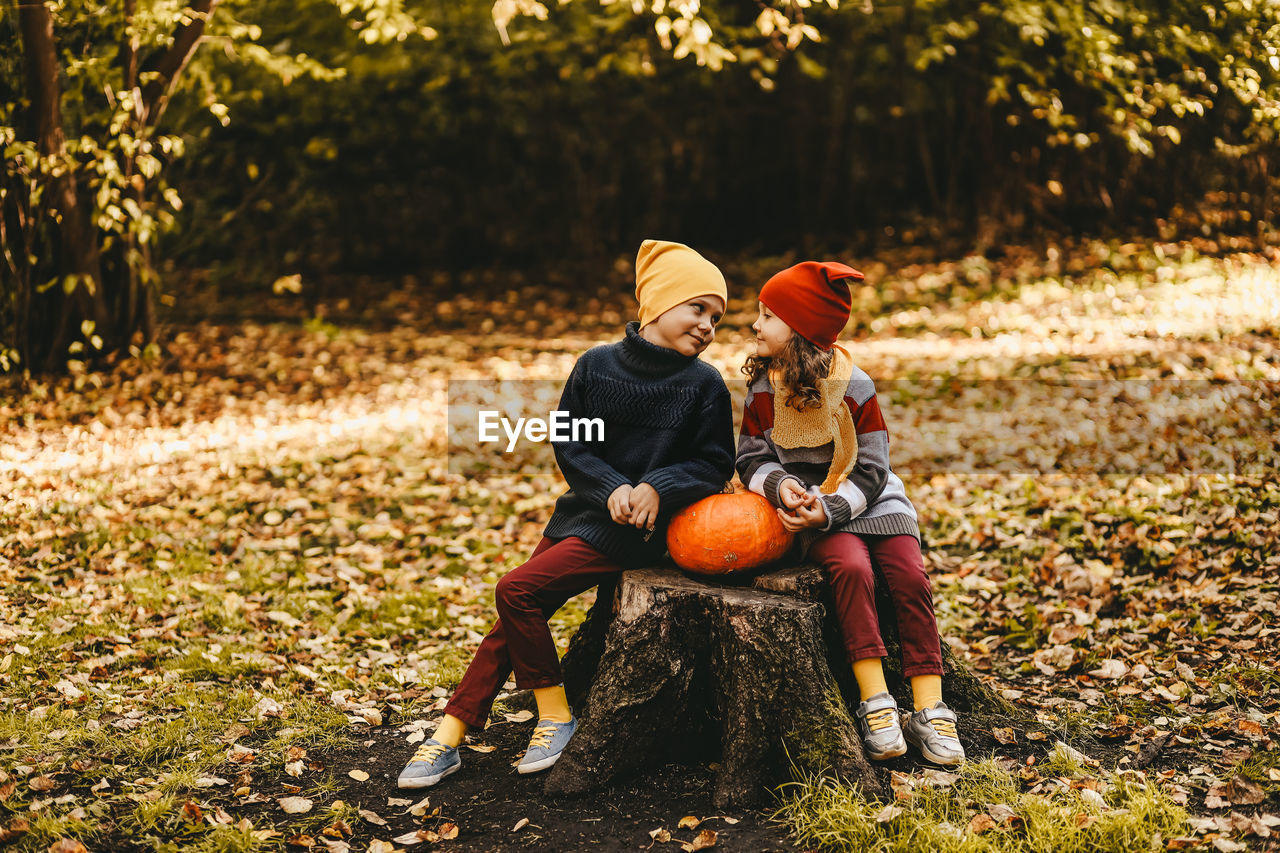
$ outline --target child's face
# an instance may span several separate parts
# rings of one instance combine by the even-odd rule
[[[772,357],[779,354],[793,333],[792,329],[783,321],[772,313],[764,303],[759,304],[759,316],[751,327],[756,337],[756,356],[762,358]]]
[[[714,339],[716,327],[725,309],[725,302],[717,296],[705,295],[687,301],[667,310],[645,328],[645,337],[657,345],[677,351],[686,356],[695,356],[703,352]]]

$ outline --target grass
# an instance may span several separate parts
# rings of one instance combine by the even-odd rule
[[[926,775],[888,805],[863,797],[860,791],[825,778],[809,778],[782,788],[782,804],[774,817],[792,827],[798,843],[826,851],[864,851],[912,853],[923,849],[945,853],[1111,853],[1118,850],[1161,850],[1166,839],[1183,834],[1188,827],[1186,812],[1138,774],[1093,776],[1087,767],[1059,748],[1038,768],[1031,785],[992,760],[967,763],[957,770],[955,782],[933,785]]]

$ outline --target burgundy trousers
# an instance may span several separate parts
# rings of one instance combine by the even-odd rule
[[[894,607],[901,640],[903,674],[907,677],[942,673],[940,641],[933,606],[930,581],[925,570],[918,541],[911,535],[876,536],[837,532],[820,537],[811,547],[807,555],[827,573],[834,597],[837,615],[849,661],[886,656],[886,649],[880,633],[875,596],[876,572],[884,578]]]
[[[569,599],[617,575],[622,568],[582,539],[575,537],[557,540],[544,537],[525,563],[509,572],[496,583],[495,598],[499,617],[492,630],[484,639],[444,712],[475,728],[482,728],[486,723],[494,700],[513,670],[518,689],[532,689],[557,685],[564,681],[557,652],[547,621]]]

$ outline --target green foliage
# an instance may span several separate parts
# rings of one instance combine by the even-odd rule
[[[917,242],[955,233],[986,248],[1006,236],[1050,228],[1207,234],[1210,224],[1178,212],[1210,202],[1223,208],[1221,231],[1256,235],[1273,206],[1267,162],[1275,146],[1280,11],[1255,3],[1226,14],[1198,4],[983,3],[966,0],[878,6],[812,4],[800,18],[725,4],[657,4],[657,10],[581,0],[566,4],[466,2],[422,7],[438,37],[372,46],[324,16],[299,18],[278,1],[259,4],[253,15],[266,43],[311,44],[325,63],[348,72],[330,86],[302,78],[286,86],[211,51],[207,74],[231,78],[230,127],[202,127],[178,181],[194,200],[182,216],[190,225],[168,250],[185,263],[216,263],[215,283],[230,290],[283,274],[301,274],[308,296],[340,299],[342,274],[418,275],[425,269],[553,263],[570,274],[630,252],[641,238],[665,232],[713,249],[769,252],[872,251],[879,240]],[[685,38],[721,46],[735,58],[709,74],[679,48]],[[975,266],[955,286],[980,289],[989,278]]]

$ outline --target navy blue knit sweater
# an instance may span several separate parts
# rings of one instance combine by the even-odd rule
[[[555,443],[555,455],[570,489],[559,498],[544,534],[551,538],[579,537],[622,565],[635,566],[658,561],[665,551],[666,529],[672,514],[690,503],[719,492],[732,475],[735,453],[730,395],[718,371],[697,359],[651,343],[640,336],[638,322],[628,323],[624,340],[592,348],[578,359],[565,386],[559,406],[574,418],[601,418],[604,424],[604,441]],[[645,541],[645,531],[613,522],[607,507],[608,498],[620,485],[649,483],[659,495],[659,514],[653,534]]]

